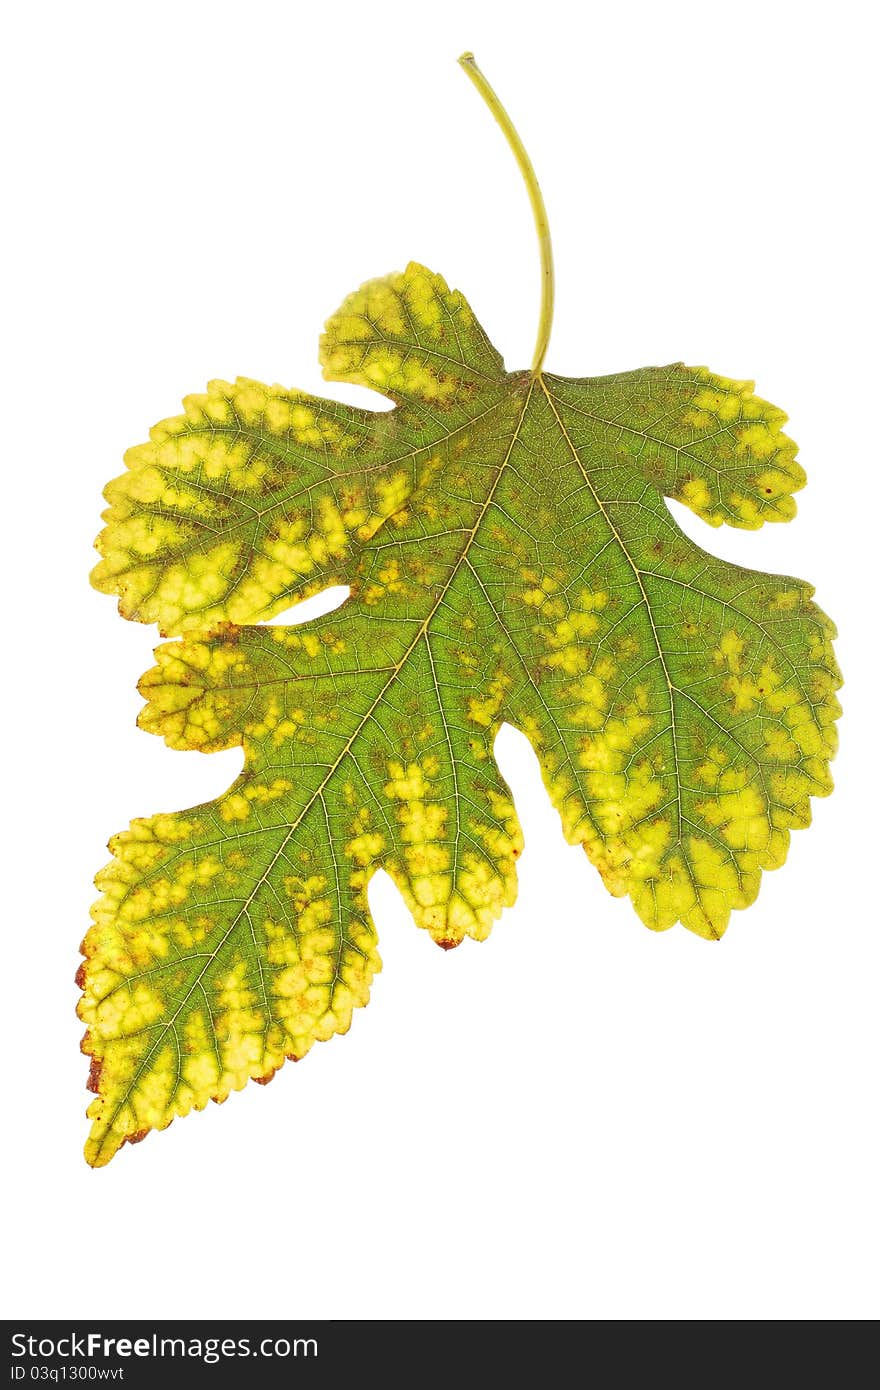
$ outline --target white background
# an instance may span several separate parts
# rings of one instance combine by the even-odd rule
[[[865,1319],[877,1315],[878,814],[876,229],[868,201],[877,173],[871,6],[854,4],[476,4],[21,4],[5,22],[4,139],[4,796],[3,1084],[7,1316],[642,1319]],[[836,791],[718,946],[677,929],[655,936],[607,892],[581,852],[565,846],[527,744],[506,728],[496,746],[527,832],[519,901],[486,942],[443,955],[412,923],[387,879],[370,888],[386,967],[347,1038],[316,1047],[304,1063],[173,1126],[94,1173],[83,1164],[85,1077],[73,977],[107,837],[135,815],[184,807],[219,793],[235,775],[241,754],[175,753],[133,725],[156,631],[125,622],[87,583],[104,482],[119,471],[122,452],[210,377],[245,374],[360,401],[363,396],[321,382],[315,351],[323,319],[363,280],[421,259],[463,290],[511,368],[530,362],[539,291],[534,236],[524,191],[500,134],[454,59],[471,47],[516,119],[541,177],[556,242],[558,309],[547,369],[578,376],[682,359],[744,378],[787,410],[810,480],[795,524],[746,534],[682,522],[708,548],[742,564],[809,577],[838,626],[846,684]]]

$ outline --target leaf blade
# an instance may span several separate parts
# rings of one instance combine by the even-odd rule
[[[359,414],[365,441],[334,462],[333,478],[374,489],[344,551],[306,582],[351,584],[341,608],[299,628],[231,623],[228,604],[208,610],[220,624],[198,630],[199,606],[163,610],[163,629],[184,634],[157,649],[157,665],[141,679],[143,726],[180,748],[244,747],[245,771],[222,798],[192,812],[137,823],[115,842],[116,859],[86,943],[84,1018],[98,1086],[89,1161],[106,1162],[124,1140],[273,1073],[285,1059],[347,1027],[379,963],[365,890],[378,867],[390,872],[417,923],[444,947],[483,937],[514,896],[522,837],[510,795],[491,756],[494,735],[506,719],[531,738],[566,837],[584,848],[614,895],[629,895],[645,924],[663,930],[677,920],[701,936],[720,937],[732,911],[753,901],[762,871],[783,863],[790,829],[809,822],[809,796],[828,794],[839,679],[830,643],[834,630],[801,581],[739,569],[710,557],[683,534],[662,499],[715,472],[719,506],[735,525],[756,520],[737,501],[769,443],[786,465],[786,484],[801,485],[780,413],[739,384],[679,366],[577,381],[504,371],[463,297],[420,266],[361,287],[329,322],[321,350],[326,374],[380,388],[398,403],[387,415]],[[715,423],[701,454],[686,416],[697,398]],[[261,619],[290,598],[290,584],[253,602]],[[101,586],[124,591],[125,575],[103,572]],[[155,561],[171,573],[177,561],[172,547]],[[760,424],[763,444],[736,434]]]

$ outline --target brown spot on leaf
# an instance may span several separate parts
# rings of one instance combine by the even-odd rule
[[[75,975],[74,981],[78,988],[83,992],[85,988],[85,972],[86,962],[84,961],[80,963]]]
[[[264,1086],[270,1083],[275,1077],[277,1069],[272,1068],[265,1074],[261,1076],[255,1077],[252,1079],[259,1085]]]
[[[123,1144],[128,1143],[133,1145],[142,1142],[146,1137],[149,1132],[148,1128],[134,1132],[130,1135],[126,1135],[122,1141]]]
[[[104,1064],[102,1060],[92,1055],[90,1066],[89,1073],[86,1085],[88,1090],[96,1094],[100,1094],[100,1081]]]
[[[459,946],[461,943],[460,939],[455,938],[443,938],[437,939],[435,938],[437,945],[446,952]]]
[[[206,635],[222,645],[236,645],[240,638],[241,626],[225,620],[210,629]]]

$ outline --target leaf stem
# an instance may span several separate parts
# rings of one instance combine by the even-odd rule
[[[548,219],[544,202],[533,166],[522,142],[508,114],[494,90],[476,63],[473,53],[466,52],[457,60],[486,103],[502,130],[515,157],[528,191],[538,237],[541,263],[541,308],[532,367],[533,376],[540,376],[552,328],[555,288],[551,242]]]

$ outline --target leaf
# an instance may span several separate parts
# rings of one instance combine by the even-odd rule
[[[731,912],[754,900],[762,871],[783,864],[791,829],[809,824],[809,797],[828,794],[838,708],[831,625],[800,580],[742,569],[706,554],[680,531],[662,497],[677,497],[710,523],[750,527],[790,518],[803,477],[779,410],[752,394],[752,386],[680,364],[576,381],[532,371],[508,374],[463,297],[422,265],[363,285],[329,321],[320,348],[325,378],[369,386],[391,398],[394,410],[372,413],[249,380],[213,383],[126,455],[127,472],[110,485],[95,585],[118,596],[123,616],[157,624],[170,637],[139,686],[147,702],[139,723],[177,749],[245,748],[244,772],[221,798],[188,811],[138,820],[113,839],[80,975],[94,1098],[87,1160],[100,1166],[124,1143],[273,1072],[348,1026],[380,965],[366,887],[377,868],[389,872],[417,922],[444,948],[484,937],[513,900],[522,838],[511,796],[492,758],[493,738],[505,720],[529,736],[568,842],[583,846],[613,895],[628,895],[646,926],[663,930],[678,921],[705,938],[720,938]],[[273,614],[330,583],[352,586],[340,609],[302,626],[261,626]]]

